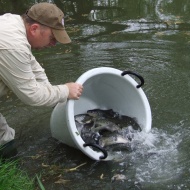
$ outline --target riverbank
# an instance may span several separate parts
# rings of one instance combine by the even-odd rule
[[[19,162],[15,161],[2,161],[2,159],[0,159],[0,177],[1,175],[0,182],[0,190],[33,190],[35,189],[34,180],[29,178],[29,177],[26,172],[20,169],[17,163]]]

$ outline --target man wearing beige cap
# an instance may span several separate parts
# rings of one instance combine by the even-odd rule
[[[79,99],[83,90],[83,86],[79,84],[71,82],[69,83],[58,85],[51,85],[43,69],[32,54],[31,48],[37,49],[41,49],[46,47],[55,46],[57,42],[65,44],[70,43],[71,41],[64,27],[64,14],[56,5],[48,3],[39,3],[32,6],[25,14],[21,16],[8,13],[0,16],[1,29],[0,30],[0,96],[5,95],[10,90],[16,94],[18,98],[28,105],[35,106],[54,106],[59,102],[65,102],[69,99]],[[4,117],[0,113],[0,156],[7,158],[15,155],[17,151],[14,146],[14,142],[15,130],[9,127]]]

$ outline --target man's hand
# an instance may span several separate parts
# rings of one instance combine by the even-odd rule
[[[69,89],[69,94],[68,98],[71,99],[79,99],[79,98],[81,95],[83,90],[83,86],[81,84],[70,82],[72,83],[66,83],[65,86],[66,84]]]

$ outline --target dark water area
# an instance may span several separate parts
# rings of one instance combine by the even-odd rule
[[[51,137],[50,126],[50,118],[53,108],[41,108],[26,106],[12,94],[1,100],[1,112],[6,118],[10,126],[16,130],[16,138],[21,159],[21,165],[32,177],[41,173],[41,180],[47,190],[58,189],[86,190],[91,189],[120,190],[124,189],[139,190],[185,190],[190,189],[190,119],[190,103],[189,99],[190,85],[189,79],[190,69],[190,30],[189,20],[190,8],[190,2],[186,0],[156,0],[152,1],[146,0],[101,0],[97,0],[90,3],[78,5],[77,1],[53,1],[62,6],[66,15],[66,28],[73,41],[69,46],[59,44],[55,47],[46,49],[42,51],[34,51],[35,56],[45,69],[51,83],[58,84],[74,81],[83,73],[93,68],[106,66],[122,70],[132,70],[142,75],[145,80],[144,91],[150,103],[152,114],[152,128],[150,133],[140,133],[135,136],[134,146],[136,150],[126,153],[122,153],[122,159],[114,161],[103,162],[93,161],[78,150],[61,143]],[[113,180],[117,174],[125,176],[124,180]]]

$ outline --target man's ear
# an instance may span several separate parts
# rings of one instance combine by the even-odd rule
[[[34,36],[40,32],[39,28],[40,30],[40,25],[36,23],[32,24],[29,26],[29,31],[32,36]]]

